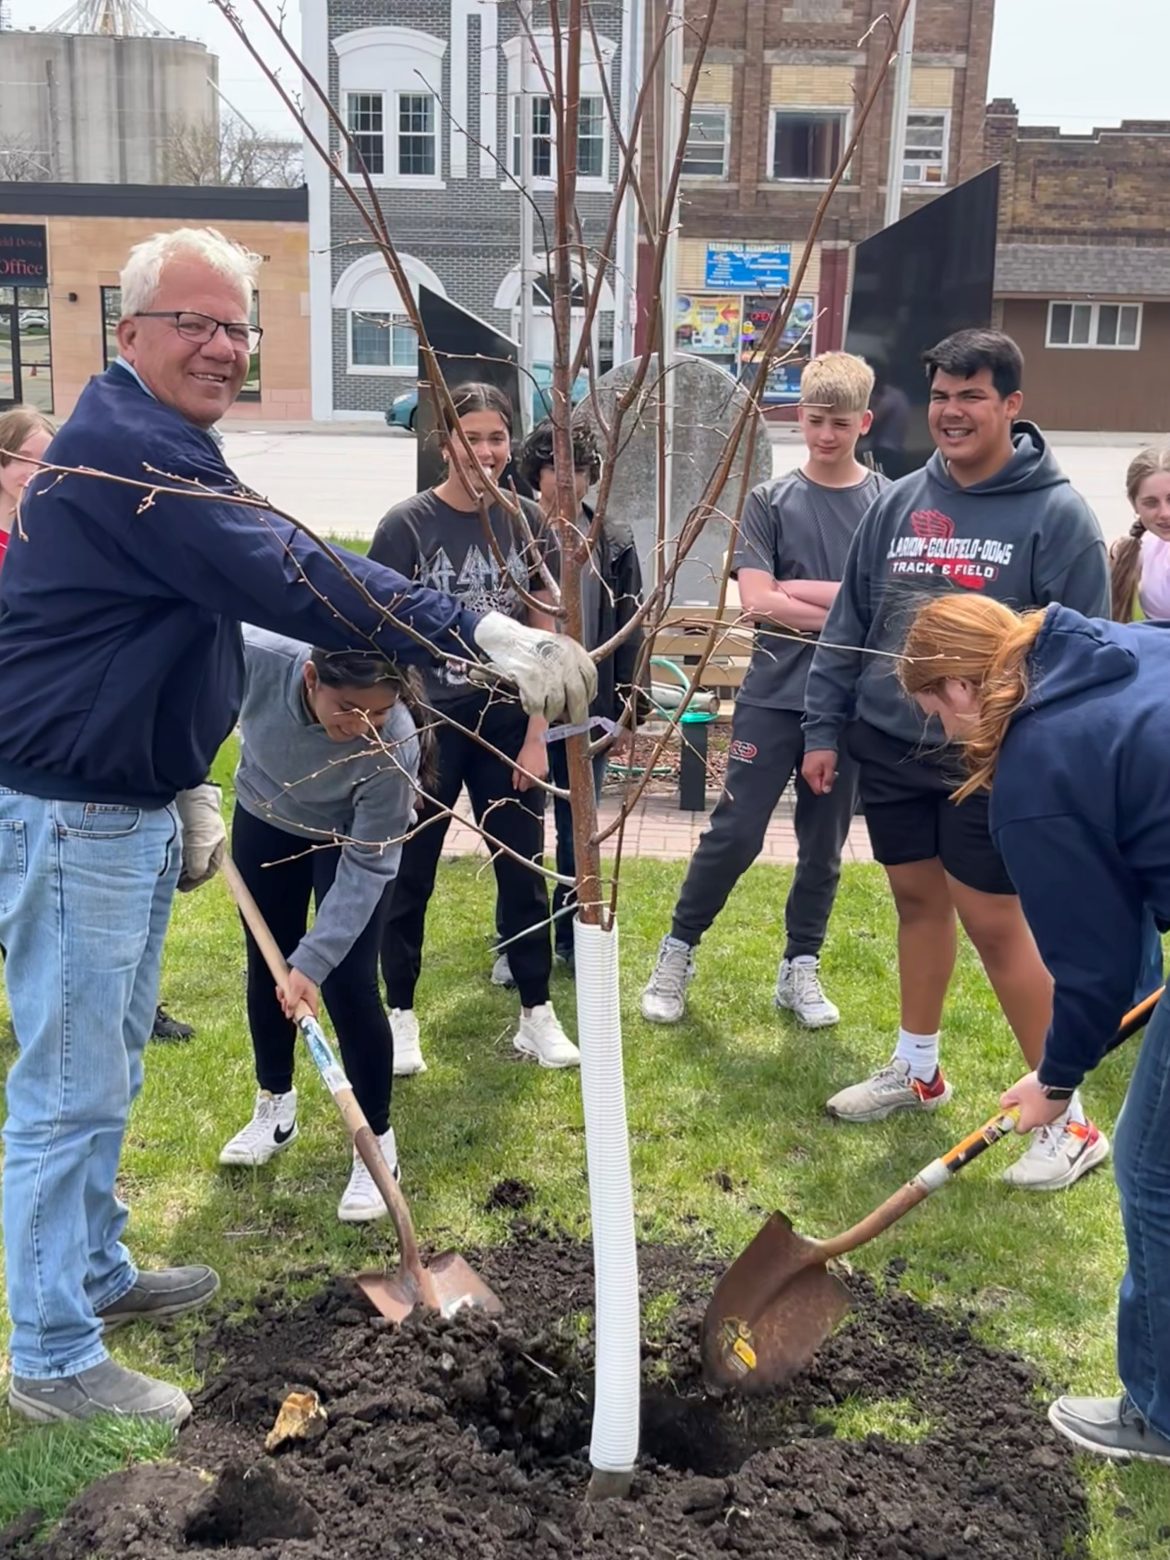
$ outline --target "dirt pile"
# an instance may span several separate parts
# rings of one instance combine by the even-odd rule
[[[1046,1425],[1029,1366],[975,1342],[962,1323],[856,1279],[857,1313],[783,1401],[719,1401],[704,1395],[697,1367],[697,1327],[718,1270],[677,1249],[641,1248],[643,1292],[662,1321],[644,1344],[645,1394],[642,1459],[631,1501],[587,1504],[592,1344],[592,1274],[589,1248],[518,1229],[512,1243],[475,1256],[475,1264],[507,1304],[506,1318],[413,1319],[395,1331],[342,1284],[288,1310],[272,1299],[241,1324],[225,1318],[206,1339],[211,1375],[176,1451],[180,1469],[138,1469],[103,1481],[78,1499],[41,1555],[44,1560],[160,1560],[211,1553],[237,1560],[382,1560],[419,1553],[431,1560],[554,1560],[582,1555],[601,1560],[685,1560],[726,1555],[853,1560],[1042,1560],[1085,1553],[1086,1503],[1071,1460]],[[314,1389],[329,1412],[328,1430],[317,1442],[267,1457],[262,1443],[284,1396],[293,1386]],[[833,1438],[832,1421],[868,1402],[913,1422],[918,1441]]]

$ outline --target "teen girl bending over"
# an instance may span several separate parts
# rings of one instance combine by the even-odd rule
[[[990,791],[990,826],[1054,984],[1053,1015],[1039,1066],[1003,1095],[1003,1104],[1019,1106],[1019,1131],[1057,1128],[1080,1081],[1100,1060],[1131,998],[1142,957],[1141,930],[1147,907],[1161,929],[1170,928],[1170,723],[1166,719],[1166,691],[1170,683],[1170,628],[1094,621],[1059,605],[1019,616],[990,598],[965,593],[942,596],[922,608],[913,622],[899,671],[903,687],[961,748],[969,777],[955,797]],[[1114,1158],[1130,1266],[1120,1290],[1117,1361],[1124,1392],[1119,1398],[1061,1398],[1049,1411],[1054,1426],[1077,1445],[1106,1457],[1170,1462],[1170,1005],[1161,1001],[1147,1030],[1115,1134]]]

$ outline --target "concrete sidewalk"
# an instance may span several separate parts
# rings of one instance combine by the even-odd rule
[[[690,860],[711,814],[681,811],[674,796],[644,797],[637,805],[626,826],[623,847],[624,857],[666,860]],[[759,860],[768,864],[787,865],[796,861],[793,797],[786,793],[773,815]],[[457,820],[450,825],[444,844],[444,856],[451,857],[475,854],[486,855],[486,847],[470,823],[471,812],[466,793],[462,793],[456,807]],[[873,860],[864,820],[856,818],[844,854],[845,862],[865,862]],[[599,810],[603,827],[616,819],[620,798],[616,795],[604,795]],[[555,834],[550,806],[546,823],[546,853],[551,856],[555,848]],[[616,834],[603,844],[603,854],[614,853]]]

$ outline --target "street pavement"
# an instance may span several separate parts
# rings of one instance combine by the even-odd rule
[[[336,537],[369,537],[388,507],[415,492],[416,442],[412,435],[373,423],[350,425],[338,432],[329,424],[291,432],[272,425],[256,428],[228,423],[224,428],[226,453],[229,463],[245,483],[317,531]],[[1129,460],[1149,437],[1117,435],[1108,443],[1083,434],[1055,434],[1050,437],[1060,465],[1097,513],[1108,541],[1123,534],[1133,519],[1124,495],[1124,473]],[[801,463],[803,447],[793,429],[773,429],[773,470],[779,476]]]

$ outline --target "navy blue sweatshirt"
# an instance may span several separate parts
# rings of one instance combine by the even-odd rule
[[[1121,625],[1085,617],[1065,607],[1052,607],[1029,660],[1030,694],[1003,743],[991,795],[990,825],[1055,986],[1054,1015],[1040,1072],[1042,1083],[1073,1088],[1100,1061],[1133,995],[1141,957],[1143,905],[1149,905],[1162,932],[1170,927],[1170,625]]]
[[[243,685],[241,620],[326,649],[376,646],[400,661],[425,662],[430,650],[379,612],[380,604],[443,653],[473,655],[477,617],[452,598],[411,583],[394,571],[344,552],[345,563],[375,601],[371,606],[318,545],[271,512],[231,502],[243,490],[211,436],[144,391],[133,375],[116,365],[89,383],[47,455],[53,462],[176,487],[191,481],[222,497],[213,500],[160,494],[147,506],[145,493],[96,476],[34,477],[20,511],[27,541],[14,534],[0,579],[0,785],[37,796],[157,808],[204,779],[239,710]]]

